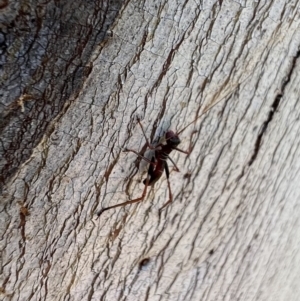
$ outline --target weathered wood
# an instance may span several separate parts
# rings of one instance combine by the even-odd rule
[[[298,300],[300,295],[298,283],[299,267],[299,187],[299,101],[300,65],[299,1],[207,1],[178,3],[167,0],[163,2],[131,1],[125,3],[111,29],[114,35],[96,50],[92,59],[92,70],[78,96],[65,113],[56,120],[52,132],[44,136],[28,161],[22,165],[6,187],[5,197],[1,204],[1,284],[5,300],[198,300]],[[105,212],[97,221],[95,213],[102,208],[141,196],[144,175],[137,171],[135,154],[121,152],[124,147],[140,150],[146,144],[135,117],[140,116],[151,141],[168,129],[178,130],[193,120],[204,108],[221,99],[220,103],[181,134],[182,149],[188,148],[193,130],[198,130],[192,137],[193,151],[188,157],[181,153],[172,153],[172,157],[180,169],[181,173],[171,172],[170,178],[174,200],[160,215],[158,210],[168,199],[167,181],[159,181],[143,203]]]

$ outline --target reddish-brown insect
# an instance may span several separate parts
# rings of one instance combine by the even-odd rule
[[[148,186],[153,186],[161,177],[164,172],[166,173],[169,195],[169,199],[163,206],[160,210],[166,207],[173,199],[171,188],[169,180],[169,168],[167,162],[167,158],[172,162],[174,166],[176,171],[180,171],[179,170],[174,161],[169,156],[172,151],[176,150],[185,154],[189,155],[191,151],[191,145],[189,150],[185,151],[177,148],[181,141],[179,135],[188,127],[192,124],[203,115],[207,112],[224,98],[223,98],[216,102],[212,105],[208,107],[190,123],[180,131],[176,133],[171,130],[167,131],[165,135],[165,143],[160,143],[155,146],[151,145],[146,135],[143,126],[138,118],[138,122],[141,128],[146,141],[147,147],[154,151],[154,155],[151,160],[148,159],[140,155],[137,151],[129,149],[125,149],[124,151],[134,153],[149,163],[147,178],[143,182],[145,186],[142,195],[138,198],[131,200],[118,204],[111,206],[103,208],[97,213],[98,217],[105,211],[111,209],[122,206],[124,206],[142,201],[146,195]]]

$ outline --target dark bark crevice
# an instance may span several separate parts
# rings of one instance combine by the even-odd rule
[[[107,38],[107,31],[114,21],[122,5],[122,0],[108,0],[90,3],[79,0],[59,4],[55,1],[50,1],[44,5],[32,1],[31,6],[20,4],[14,14],[0,20],[0,97],[0,192],[9,178],[17,171],[19,166],[29,158],[33,150],[42,138],[50,124],[62,111],[73,96],[78,94],[91,69],[89,61],[94,49]]]
[[[248,166],[251,166],[257,157],[259,150],[261,146],[263,136],[265,133],[267,129],[269,124],[272,120],[277,109],[284,94],[286,86],[290,82],[292,74],[295,68],[296,64],[297,61],[300,56],[300,46],[299,49],[295,56],[293,58],[292,63],[290,69],[281,86],[280,93],[277,94],[274,100],[266,120],[262,125],[258,136],[256,140],[253,153],[248,163]]]

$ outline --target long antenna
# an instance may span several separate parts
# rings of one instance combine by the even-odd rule
[[[182,132],[192,124],[195,122],[202,116],[210,110],[224,99],[225,99],[229,96],[230,96],[236,91],[236,87],[240,85],[242,83],[246,81],[251,74],[250,74],[246,77],[247,78],[240,83],[237,83],[235,88],[229,92],[223,97],[214,103],[212,105],[205,108],[204,109],[194,120],[187,125],[181,130],[178,133],[177,131],[177,135],[181,134]]]

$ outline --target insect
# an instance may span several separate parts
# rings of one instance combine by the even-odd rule
[[[175,163],[169,155],[172,151],[176,150],[185,154],[189,155],[191,151],[191,147],[186,151],[179,149],[178,146],[181,142],[179,135],[188,127],[196,121],[224,98],[216,102],[212,105],[204,109],[202,113],[196,117],[196,118],[180,131],[176,133],[171,130],[168,130],[165,135],[165,143],[159,143],[158,145],[154,146],[150,143],[146,135],[142,124],[140,119],[137,120],[140,126],[144,136],[146,140],[147,147],[154,151],[154,155],[151,160],[143,156],[136,151],[131,149],[124,149],[125,152],[133,152],[144,160],[149,163],[149,166],[146,179],[143,182],[145,186],[142,195],[138,198],[131,200],[118,204],[111,206],[102,208],[97,214],[98,217],[105,211],[115,208],[135,203],[142,201],[145,197],[149,186],[154,186],[155,183],[160,179],[164,172],[166,173],[167,182],[169,194],[169,200],[159,209],[161,210],[173,201],[173,197],[170,184],[169,177],[170,173],[167,161],[169,159],[175,167],[175,171],[179,172],[179,169]]]
[[[143,127],[139,119],[138,120],[139,124],[145,137],[148,148],[149,148],[155,152],[151,160],[147,159],[134,150],[128,149],[123,150],[126,152],[133,152],[149,163],[147,178],[143,182],[145,186],[143,191],[142,196],[136,199],[132,200],[109,207],[103,208],[98,212],[98,217],[105,211],[114,208],[131,204],[142,201],[146,195],[148,186],[152,186],[160,179],[164,172],[166,173],[167,180],[169,192],[169,199],[167,203],[160,209],[162,209],[170,203],[172,202],[173,198],[170,185],[169,178],[169,169],[168,165],[167,160],[168,159],[173,163],[176,171],[180,171],[179,170],[175,163],[168,155],[174,150],[176,150],[189,155],[189,151],[184,151],[178,148],[180,141],[178,134],[170,130],[166,132],[165,137],[166,143],[160,143],[156,146],[152,146],[149,142],[147,138]]]
[[[181,130],[176,133],[171,130],[168,130],[165,135],[165,143],[160,143],[155,146],[151,145],[145,133],[144,129],[140,120],[138,119],[139,124],[146,140],[147,147],[155,152],[150,161],[148,158],[146,158],[136,151],[131,149],[125,149],[124,152],[133,152],[144,160],[149,163],[149,166],[146,179],[143,182],[145,186],[142,195],[138,198],[131,200],[118,204],[111,206],[102,208],[97,214],[98,217],[105,211],[115,208],[128,205],[142,201],[146,196],[148,186],[152,186],[160,179],[164,172],[166,173],[167,182],[169,194],[169,200],[159,209],[161,210],[173,201],[173,197],[170,184],[169,177],[170,173],[167,161],[169,159],[175,167],[175,171],[179,172],[179,168],[178,168],[173,160],[169,156],[172,151],[176,150],[185,154],[189,155],[192,149],[191,144],[187,151],[182,150],[177,147],[181,142],[179,135],[187,128],[215,106],[221,101],[226,98],[230,97],[235,89],[232,90],[211,105],[207,107],[191,122]],[[244,82],[250,75],[245,78]],[[240,84],[238,82],[237,86]]]

